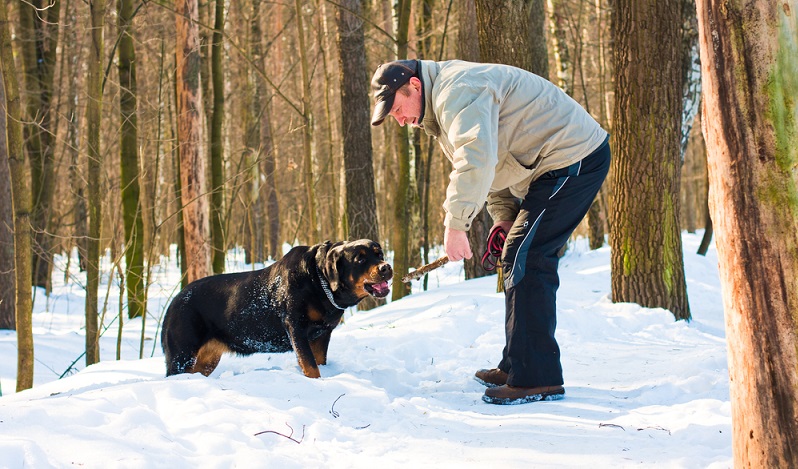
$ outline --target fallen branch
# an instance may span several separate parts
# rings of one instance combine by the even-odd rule
[[[341,394],[333,403],[329,412],[329,413],[333,415],[334,418],[338,418],[340,415],[337,411],[334,410],[334,406],[338,401],[339,399],[345,395],[346,394]]]
[[[302,439],[298,440],[292,437],[295,430],[287,423],[286,424],[291,430],[291,434],[287,435],[280,433],[276,431],[269,430],[256,433],[254,436],[256,436],[267,433],[270,433],[278,435],[290,440],[298,444],[299,444],[304,440],[305,425],[302,426]]]
[[[613,427],[623,429],[621,430],[625,431],[624,427],[614,424],[609,424],[601,423],[600,422],[599,427]]]

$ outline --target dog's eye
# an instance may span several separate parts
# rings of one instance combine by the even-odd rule
[[[365,257],[358,257],[354,260],[359,264],[362,264],[366,262],[366,261]]]

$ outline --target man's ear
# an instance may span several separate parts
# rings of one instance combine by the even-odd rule
[[[337,291],[339,284],[339,277],[337,263],[342,254],[342,248],[343,242],[338,242],[334,244],[329,241],[326,241],[320,245],[316,255],[316,262],[318,267],[327,280],[332,291]]]

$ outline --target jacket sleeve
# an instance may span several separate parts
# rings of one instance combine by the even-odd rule
[[[520,210],[520,200],[512,194],[508,188],[488,195],[488,202],[487,209],[494,222],[503,221],[514,221]]]
[[[452,229],[466,231],[470,229],[473,218],[478,214],[485,202],[493,180],[498,159],[498,118],[499,104],[489,87],[477,88],[456,82],[440,94],[437,101],[437,112],[441,126],[452,145],[452,158],[453,170],[450,174],[450,181],[447,188],[446,199],[443,205],[446,212],[445,225]]]

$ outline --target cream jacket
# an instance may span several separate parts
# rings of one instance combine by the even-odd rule
[[[446,211],[445,226],[466,232],[487,199],[489,212],[494,221],[514,220],[519,210],[520,202],[532,181],[549,171],[566,167],[584,158],[601,146],[607,137],[606,131],[575,101],[547,80],[519,68],[496,64],[478,64],[455,60],[442,62],[420,61],[419,75],[423,86],[424,102],[422,126],[427,134],[436,138],[453,167],[444,205]]]

